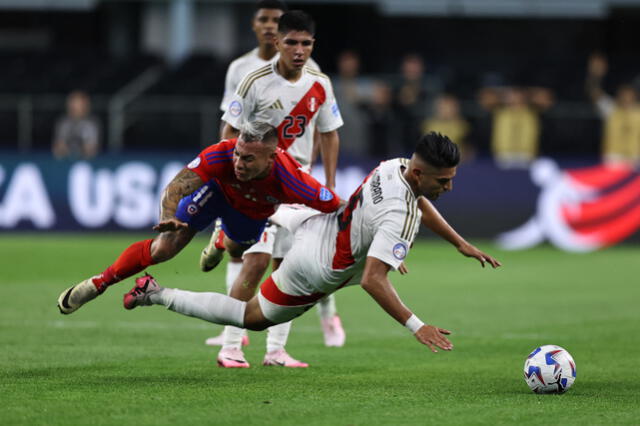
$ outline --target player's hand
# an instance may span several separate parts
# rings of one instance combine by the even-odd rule
[[[402,275],[408,274],[410,272],[404,263],[403,261],[398,268],[398,272]]]
[[[179,220],[176,218],[170,218],[172,219],[163,220],[153,227],[153,230],[160,232],[164,232],[177,231],[183,229],[188,229],[188,224]]]
[[[467,257],[472,257],[477,259],[481,264],[483,268],[485,266],[485,262],[490,264],[494,268],[502,266],[501,262],[489,255],[481,251],[474,246],[468,243],[466,243],[458,247],[458,251],[462,254]]]
[[[449,351],[453,349],[453,344],[444,336],[452,333],[448,330],[430,325],[424,325],[414,334],[418,341],[428,346],[434,353],[438,352],[436,346],[444,350]]]

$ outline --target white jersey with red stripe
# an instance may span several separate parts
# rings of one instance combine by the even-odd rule
[[[397,269],[407,255],[419,228],[421,216],[416,197],[402,174],[409,163],[409,159],[395,159],[382,162],[365,180],[358,190],[354,192],[345,208],[332,214],[320,214],[311,210],[294,206],[281,206],[271,220],[277,223],[295,229],[295,242],[280,267],[272,276],[274,282],[283,293],[294,296],[304,296],[321,293],[328,294],[344,286],[360,283],[366,259],[370,255]]]
[[[222,119],[235,128],[239,128],[243,122],[259,120],[268,122],[278,129],[279,147],[287,151],[304,166],[308,166],[311,160],[313,147],[313,137],[315,128],[322,133],[333,131],[342,126],[343,122],[333,91],[329,77],[309,66],[305,66],[298,81],[291,82],[282,77],[277,70],[277,59],[245,76],[240,83]]]
[[[260,59],[259,50],[257,47],[232,61],[227,70],[225,81],[225,85],[223,98],[221,102],[220,109],[224,112],[226,112],[241,81],[244,76],[253,71],[268,64],[273,60],[277,60],[279,53],[273,58],[268,60]],[[320,66],[310,57],[306,65],[320,72]]]

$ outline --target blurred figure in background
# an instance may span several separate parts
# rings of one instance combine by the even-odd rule
[[[630,85],[622,85],[618,87],[615,100],[602,89],[602,81],[608,70],[608,61],[601,53],[595,53],[589,58],[586,85],[587,92],[596,106],[601,117],[605,120],[604,127],[604,134],[602,144],[602,155],[604,163],[613,164],[630,164],[636,166],[640,165],[640,105],[638,104],[636,90]]]
[[[58,119],[56,124],[52,150],[54,156],[59,159],[64,158],[80,158],[89,159],[95,157],[99,150],[99,124],[97,119],[89,114],[91,108],[89,96],[85,92],[79,91],[73,91],[67,96],[66,115]]]
[[[404,150],[403,141],[397,137],[396,126],[396,116],[393,107],[393,96],[391,87],[383,81],[377,80],[372,83],[371,92],[371,101],[363,107],[366,114],[368,129],[368,140],[370,144],[368,154],[375,158],[384,158],[393,157],[401,155]]]
[[[499,167],[506,168],[525,168],[537,157],[539,148],[540,124],[538,114],[527,103],[525,91],[520,88],[513,87],[506,90],[504,97],[504,106],[496,110],[493,121],[492,142],[492,150],[494,159]]]
[[[366,132],[366,118],[365,113],[362,109],[362,105],[370,100],[371,82],[367,79],[360,76],[360,58],[357,52],[350,50],[345,50],[339,54],[337,65],[338,75],[333,78],[335,95],[343,115],[349,118],[341,129],[341,138],[350,142],[342,147],[343,152],[356,156],[367,155],[369,151],[369,142]]]
[[[401,78],[399,83],[395,89],[394,98],[396,111],[401,128],[400,129],[399,140],[403,141],[407,143],[418,139],[420,135],[420,124],[426,110],[429,106],[429,103],[440,90],[440,86],[435,78],[427,78],[425,74],[425,67],[424,62],[421,56],[417,54],[410,54],[404,57],[401,66]],[[405,151],[408,152],[414,147],[406,145]]]
[[[469,123],[461,116],[459,102],[457,98],[450,94],[444,94],[435,99],[435,111],[433,115],[423,121],[422,126],[422,132],[425,134],[434,131],[448,136],[453,142],[457,144],[461,152],[461,157],[462,161],[467,161],[473,158],[475,153],[473,148],[468,142],[468,137],[470,129]]]
[[[471,123],[471,130],[470,137],[471,143],[474,148],[477,155],[490,155],[491,137],[493,125],[493,117],[494,113],[501,105],[499,89],[495,87],[487,86],[478,90],[476,97],[477,109]]]

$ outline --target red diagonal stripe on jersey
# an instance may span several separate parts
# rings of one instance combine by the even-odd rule
[[[287,129],[287,133],[297,135],[301,133],[303,129],[300,127],[301,121],[295,118],[297,117],[304,116],[306,120],[304,124],[306,127],[310,123],[312,118],[318,111],[320,107],[326,100],[326,93],[323,86],[319,82],[315,82],[312,86],[289,113],[293,119],[293,123],[287,120],[283,120],[278,127],[279,143],[279,147],[286,151],[295,141],[297,137],[285,137],[284,132],[285,126]]]

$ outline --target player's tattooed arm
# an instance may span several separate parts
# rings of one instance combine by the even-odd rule
[[[191,170],[185,168],[180,171],[166,187],[162,195],[160,220],[163,221],[169,220],[175,218],[175,214],[179,203],[182,198],[192,193],[197,189],[204,184],[204,183],[200,176]]]

